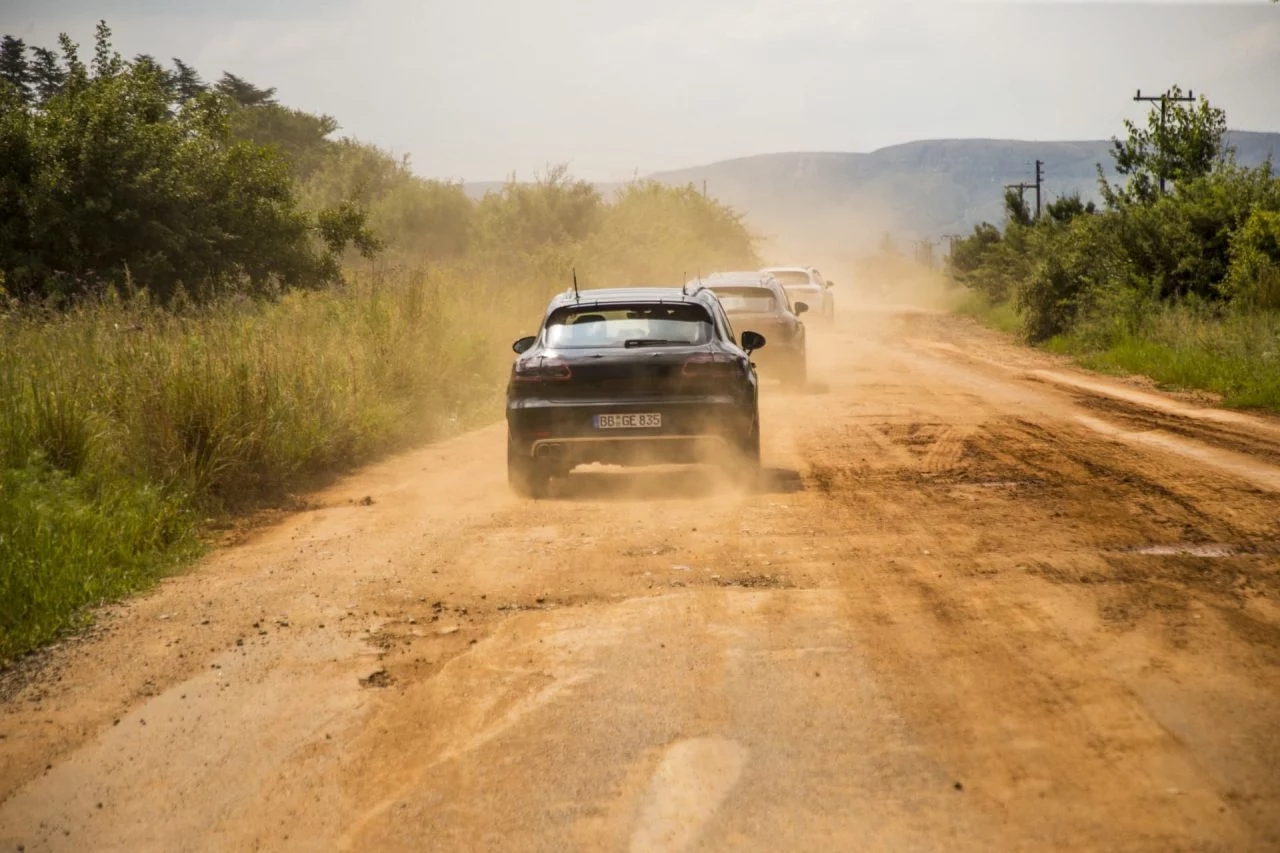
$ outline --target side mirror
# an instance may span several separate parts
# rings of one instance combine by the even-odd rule
[[[809,310],[808,304],[803,302],[796,302],[793,307],[794,309],[794,313],[798,316],[805,313]]]
[[[512,345],[513,351],[518,354],[522,354],[532,348],[537,339],[536,336],[525,336],[515,341]]]
[[[752,331],[744,331],[741,335],[741,346],[748,354],[765,346],[766,341],[763,335]]]
[[[827,280],[825,284],[825,288],[829,289],[833,287],[834,283],[833,281]]]

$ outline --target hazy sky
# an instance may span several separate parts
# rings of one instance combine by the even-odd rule
[[[1280,6],[1263,1],[1232,3],[903,2],[891,0],[234,0],[0,0],[0,29],[36,44],[53,44],[59,31],[68,31],[89,56],[94,22],[106,17],[121,53],[181,57],[210,79],[227,70],[277,90],[283,103],[336,116],[346,133],[408,155],[422,175],[474,181],[541,172],[548,163],[565,162],[581,177],[604,181],[757,153],[784,150],[864,151],[912,139],[941,137],[1104,138],[1119,132],[1121,119],[1144,114],[1130,99],[1138,86],[1154,93],[1175,82],[1211,96],[1235,128],[1280,131]]]

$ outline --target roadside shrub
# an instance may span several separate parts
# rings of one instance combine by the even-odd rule
[[[752,236],[737,213],[714,199],[705,197],[692,186],[671,187],[652,181],[637,181],[618,190],[615,199],[604,208],[599,228],[584,248],[589,270],[600,284],[626,285],[633,284],[680,286],[700,272],[709,273],[717,269],[754,268],[760,265]]]
[[[1232,235],[1230,245],[1230,264],[1221,289],[1225,297],[1239,305],[1258,310],[1280,311],[1280,210],[1255,209],[1241,228]]]

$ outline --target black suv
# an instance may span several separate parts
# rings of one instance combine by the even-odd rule
[[[687,286],[569,291],[551,300],[538,335],[522,338],[512,344],[516,354],[507,391],[508,469],[510,486],[522,496],[542,497],[553,477],[567,475],[575,465],[596,462],[630,465],[718,461],[737,472],[754,472],[759,464],[758,380],[749,354],[765,345],[762,335],[745,330],[737,342],[719,300],[706,288]]]

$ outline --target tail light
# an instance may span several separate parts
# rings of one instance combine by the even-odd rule
[[[722,353],[703,353],[692,356],[685,362],[682,372],[683,376],[691,378],[715,378],[732,376],[741,372],[741,366],[734,356]]]
[[[545,357],[518,360],[513,367],[513,381],[520,382],[564,381],[572,378],[572,372],[567,362],[561,359]]]

